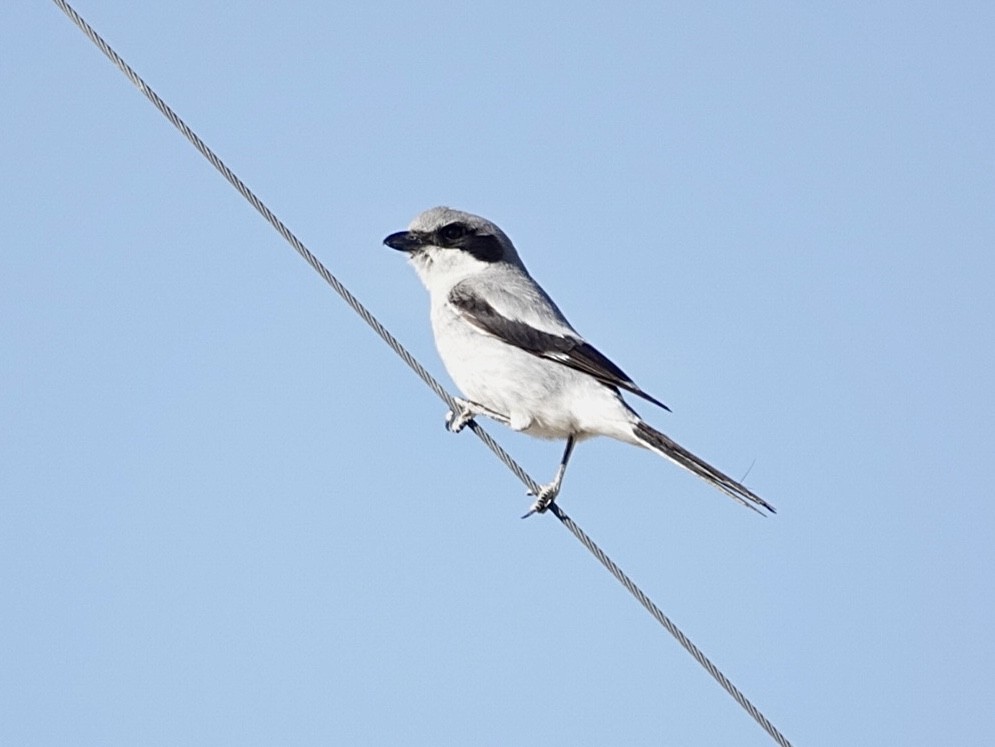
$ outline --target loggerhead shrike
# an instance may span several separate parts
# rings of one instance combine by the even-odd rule
[[[625,373],[575,331],[552,300],[527,271],[510,239],[499,227],[482,217],[438,206],[419,214],[406,230],[385,237],[386,246],[406,253],[430,294],[432,326],[438,351],[451,377],[467,399],[459,401],[460,411],[446,414],[448,429],[458,432],[477,415],[486,415],[518,431],[542,438],[567,440],[565,450],[553,481],[541,488],[529,513],[545,511],[558,495],[568,461],[577,441],[594,436],[606,436],[651,450],[692,472],[747,507],[776,510],[748,488],[697,457],[647,423],[621,399],[622,389],[669,411],[668,407],[641,389]]]

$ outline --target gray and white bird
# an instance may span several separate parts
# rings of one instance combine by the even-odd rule
[[[552,300],[527,271],[511,241],[499,227],[482,217],[444,207],[436,207],[419,214],[406,230],[385,237],[386,246],[406,253],[430,295],[431,319],[437,349],[448,372],[467,400],[459,400],[460,411],[446,414],[448,429],[457,433],[477,415],[486,415],[518,431],[545,439],[566,439],[566,446],[554,479],[540,490],[529,513],[545,511],[560,491],[566,467],[576,443],[592,436],[606,436],[653,451],[697,475],[748,508],[776,509],[741,483],[724,474],[646,423],[622,398],[621,389],[669,411],[668,407],[644,391],[625,373],[575,331]]]

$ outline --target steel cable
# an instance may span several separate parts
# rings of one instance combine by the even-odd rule
[[[310,251],[244,183],[65,0],[52,0],[72,21],[231,184],[280,234],[325,281],[388,345],[451,410],[457,409],[455,399],[373,315]],[[750,715],[781,747],[791,747],[789,742],[771,723],[649,598],[557,504],[553,503],[548,509],[680,644]],[[467,425],[476,435],[513,473],[533,493],[538,492],[540,486],[478,423],[472,421]]]

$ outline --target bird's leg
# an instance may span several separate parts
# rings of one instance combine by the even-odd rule
[[[529,491],[528,495],[535,495],[536,501],[522,518],[526,518],[532,514],[545,512],[555,500],[560,490],[565,471],[575,445],[575,437],[572,435],[567,438],[565,449],[555,476],[552,482],[540,487],[537,495]]]
[[[459,433],[471,421],[478,415],[485,415],[505,425],[509,425],[510,421],[508,417],[477,403],[466,400],[455,398],[455,403],[459,409],[458,411],[449,410],[446,414],[445,421],[447,429],[454,433]]]

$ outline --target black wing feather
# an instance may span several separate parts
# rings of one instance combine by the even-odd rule
[[[518,320],[509,319],[496,311],[492,305],[468,289],[457,284],[450,292],[447,300],[459,311],[465,319],[478,328],[508,343],[539,357],[548,359],[590,375],[608,386],[620,388],[632,393],[669,411],[669,407],[640,389],[622,370],[593,346],[585,341],[573,337],[544,332]]]

